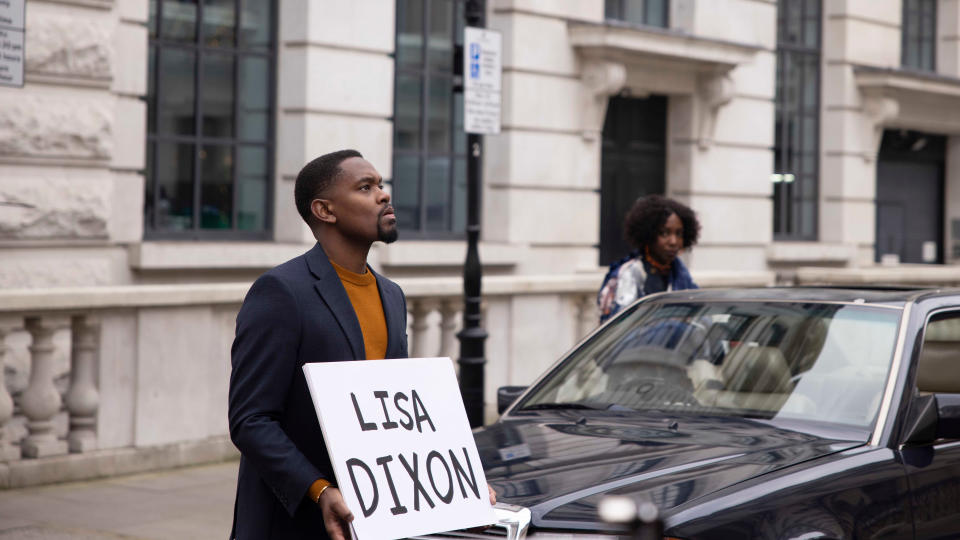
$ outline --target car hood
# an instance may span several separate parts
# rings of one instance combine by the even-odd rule
[[[597,528],[596,506],[602,496],[608,494],[627,495],[651,501],[664,511],[736,483],[785,467],[865,444],[862,433],[839,432],[818,435],[775,427],[770,423],[737,418],[717,417],[687,418],[632,414],[628,417],[605,417],[586,416],[573,412],[506,419],[474,433],[488,481],[496,490],[500,501],[527,507],[531,510],[534,526],[570,529]]]

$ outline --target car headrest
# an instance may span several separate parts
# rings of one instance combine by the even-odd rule
[[[960,340],[952,341],[936,341],[926,340],[923,345],[918,363],[917,380],[918,390],[922,392],[939,393],[960,393]]]
[[[726,382],[725,386],[727,390],[746,392],[773,393],[789,391],[790,371],[782,352],[777,347],[751,346],[742,344],[735,347],[727,354],[721,367],[721,374]]]

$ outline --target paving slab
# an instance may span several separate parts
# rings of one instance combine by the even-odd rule
[[[0,540],[66,539],[113,540],[155,540],[228,538],[232,517],[238,462],[231,462],[91,481],[0,491]]]

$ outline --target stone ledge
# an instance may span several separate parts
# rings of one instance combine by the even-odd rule
[[[901,264],[897,266],[887,267],[841,268],[805,267],[798,268],[796,272],[796,284],[801,285],[819,285],[823,284],[836,285],[869,286],[879,285],[924,286],[932,287],[960,285],[960,266],[950,265]]]
[[[466,242],[462,240],[440,241],[417,241],[405,242],[401,245],[393,244],[376,244],[373,249],[377,256],[379,264],[386,268],[395,267],[462,267],[466,256]],[[478,246],[480,261],[483,266],[514,266],[520,261],[526,249],[523,245],[480,242]]]
[[[101,450],[83,454],[71,454],[53,457],[0,463],[0,489],[20,488],[55,483],[88,480],[99,478],[145,472],[238,459],[239,453],[226,435],[197,441],[191,441],[151,447]]]
[[[817,242],[774,242],[767,247],[767,260],[772,263],[799,263],[797,262],[836,264],[848,265],[856,258],[857,252],[856,246],[852,244],[833,244]]]
[[[130,267],[139,270],[221,269],[268,269],[306,252],[312,248],[314,244],[282,244],[274,242],[204,242],[149,241],[131,245],[129,252]]]

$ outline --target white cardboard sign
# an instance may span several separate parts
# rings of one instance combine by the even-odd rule
[[[446,357],[390,360],[314,363],[305,364],[303,368],[341,493],[354,516],[353,527],[354,537],[360,540],[392,539],[492,524],[496,521],[489,499],[485,476],[464,409],[451,360]]]

